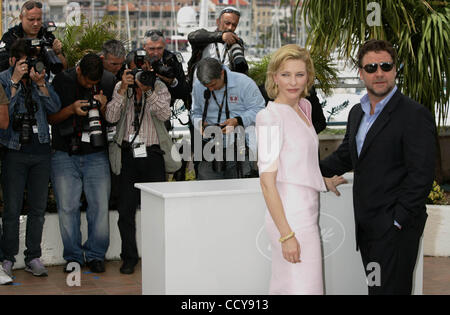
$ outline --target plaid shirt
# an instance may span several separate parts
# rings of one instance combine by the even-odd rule
[[[158,119],[164,121],[170,118],[171,111],[170,106],[171,96],[165,84],[158,79],[155,84],[155,90],[144,93],[145,101],[145,111],[139,134],[140,142],[143,142],[146,146],[150,146],[154,144],[159,144],[158,137],[151,117],[151,113],[155,114]],[[133,124],[135,115],[134,97],[128,98],[119,94],[118,91],[120,88],[122,82],[118,82],[115,87],[112,100],[107,104],[106,111],[106,120],[111,123],[116,123],[120,118],[123,107],[127,105],[126,114],[126,130],[124,134],[123,141],[130,142],[130,136],[135,135],[135,129]],[[139,120],[141,116],[141,113],[139,113]]]

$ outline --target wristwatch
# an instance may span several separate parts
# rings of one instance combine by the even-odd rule
[[[11,86],[15,88],[17,90],[20,86],[19,82],[17,83],[15,83],[11,78],[10,83],[11,81]]]

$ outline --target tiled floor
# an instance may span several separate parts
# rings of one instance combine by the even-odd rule
[[[134,275],[124,275],[120,274],[119,270],[121,263],[118,261],[110,261],[106,263],[106,272],[101,274],[90,273],[87,268],[82,268],[81,273],[81,286],[68,286],[66,282],[68,274],[62,272],[63,267],[59,266],[49,267],[49,276],[42,278],[34,277],[23,270],[14,270],[14,285],[0,286],[0,295],[34,294],[65,295],[79,294],[84,295],[140,295],[142,291],[141,280],[141,266],[139,262]],[[431,295],[439,294],[442,295],[450,295],[450,257],[424,257],[424,294]]]

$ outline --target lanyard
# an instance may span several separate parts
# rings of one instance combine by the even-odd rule
[[[140,121],[139,119],[139,115],[143,107],[142,106],[142,101],[144,98],[144,104],[145,102],[145,96],[142,92],[141,98],[139,102],[137,101],[137,97],[136,93],[132,93],[134,94],[134,118],[133,125],[135,133],[138,134],[140,129],[140,126],[142,122],[142,117]]]
[[[222,100],[220,104],[219,104],[215,95],[214,91],[212,91],[212,95],[214,100],[218,106],[219,107],[219,111],[217,121],[217,123],[220,123],[221,119],[221,116],[224,103],[227,105],[225,106],[226,116],[227,120],[229,117],[229,112],[227,94],[227,86],[225,86],[225,90],[224,91]]]
[[[220,62],[220,54],[219,50],[218,45],[219,44],[215,43],[214,42],[215,46],[217,57],[219,60]],[[225,47],[224,53],[222,58],[221,63],[224,64],[228,49],[226,48]]]
[[[226,118],[229,119],[230,117],[230,113],[228,105],[227,90],[227,74],[225,70],[224,73],[224,78],[225,88],[224,93],[221,104],[219,104],[213,90],[211,93],[216,103],[219,107],[219,111],[217,121],[217,123],[220,123],[220,120],[224,103],[225,103]],[[207,98],[205,95],[205,104],[202,117],[203,117],[203,122],[205,122],[206,117],[209,105],[209,95]]]

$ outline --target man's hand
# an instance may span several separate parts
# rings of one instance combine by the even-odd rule
[[[231,118],[226,120],[222,123],[220,125],[222,128],[222,133],[227,134],[233,132],[235,127],[238,126],[238,120],[235,118]]]
[[[134,76],[129,72],[133,71],[130,69],[126,69],[128,70],[125,70],[122,76],[121,86],[118,92],[119,94],[124,95],[124,94],[129,86],[130,85],[134,84]]]
[[[338,191],[336,187],[342,184],[348,183],[346,182],[348,181],[341,176],[339,176],[336,175],[331,178],[324,177],[324,180],[328,191],[334,192],[337,196],[340,196],[340,192]]]
[[[81,108],[89,105],[89,101],[87,100],[78,100],[71,104],[73,114],[80,116],[85,116],[89,113]]]
[[[11,79],[13,81],[16,83],[18,83],[22,78],[24,74],[28,72],[28,65],[27,65],[25,60],[21,60],[23,61],[18,61],[15,66]]]
[[[31,80],[35,82],[38,85],[45,85],[45,69],[41,72],[43,73],[39,73],[34,70],[34,68],[31,68],[30,72],[30,76]]]
[[[56,39],[53,42],[52,48],[56,55],[58,55],[62,54],[62,44],[60,40]]]
[[[100,94],[94,95],[93,98],[99,102],[101,106],[100,109],[101,113],[104,115],[106,110],[107,98],[104,94],[103,96],[103,92],[101,89]]]
[[[237,42],[239,39],[239,38],[235,33],[231,32],[223,32],[222,38],[223,42],[229,45],[230,46]]]

